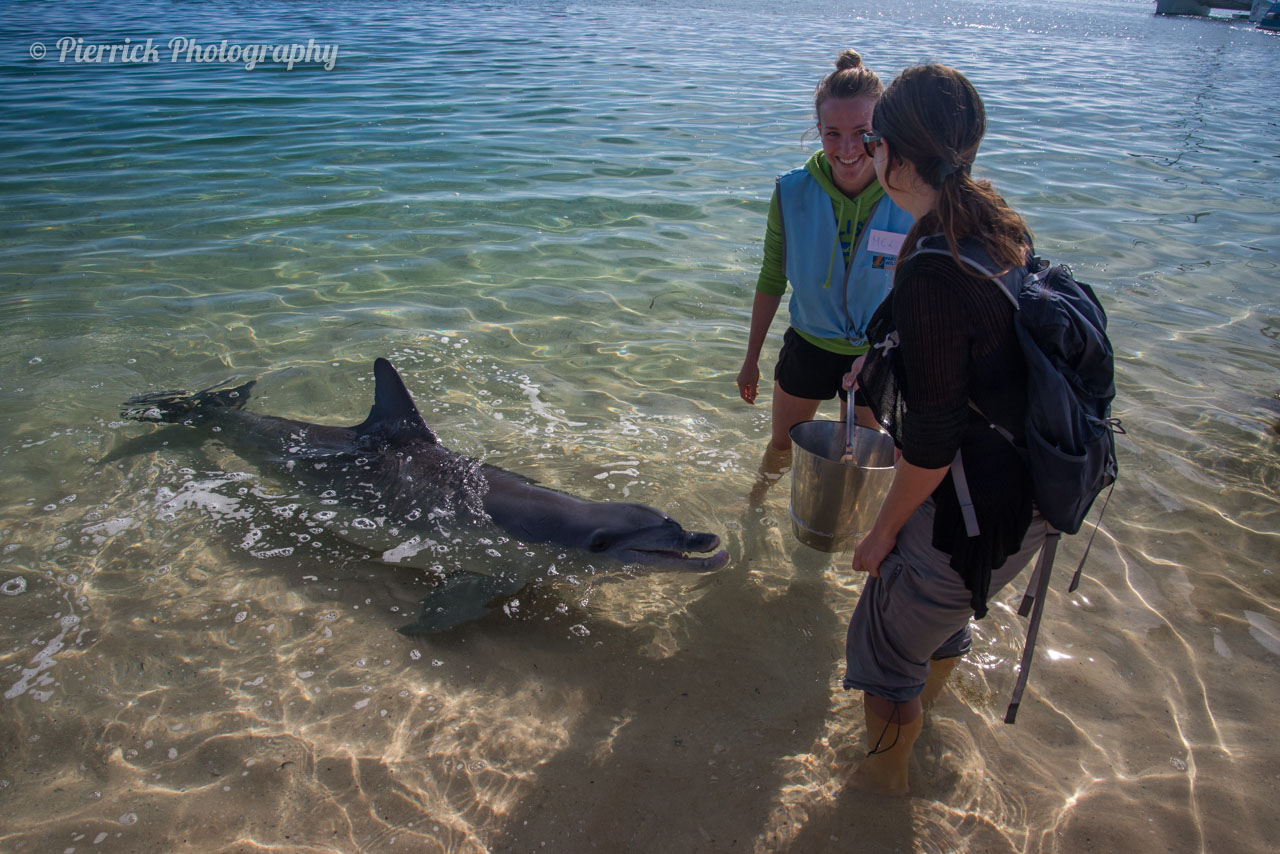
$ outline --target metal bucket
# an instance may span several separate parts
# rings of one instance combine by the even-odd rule
[[[792,479],[790,512],[795,536],[803,543],[820,551],[835,552],[854,546],[855,536],[870,529],[892,482],[895,458],[893,441],[887,433],[865,427],[833,421],[815,420],[797,424],[788,431],[793,444]],[[852,428],[852,458],[842,461],[848,451],[849,428]]]

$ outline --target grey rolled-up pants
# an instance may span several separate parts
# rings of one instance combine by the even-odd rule
[[[935,505],[930,497],[916,511],[900,531],[896,546],[879,567],[879,577],[868,577],[850,621],[846,643],[847,670],[843,683],[845,689],[858,689],[894,702],[906,702],[920,695],[924,687],[930,660],[964,655],[971,646],[969,623],[973,615],[970,593],[959,574],[949,565],[950,556],[931,546]],[[1036,513],[1019,550],[992,572],[989,596],[993,597],[1026,567],[1044,542],[1048,524]]]

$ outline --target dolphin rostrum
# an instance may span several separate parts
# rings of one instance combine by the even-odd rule
[[[690,532],[660,510],[634,503],[588,501],[538,484],[525,477],[445,449],[418,410],[400,376],[390,362],[380,357],[374,362],[375,399],[367,419],[353,427],[327,426],[244,411],[254,381],[234,388],[216,387],[192,394],[180,391],[152,392],[126,401],[123,416],[139,421],[183,424],[209,430],[235,453],[320,498],[325,509],[311,518],[332,520],[340,507],[347,515],[327,527],[394,562],[425,554],[417,563],[443,573],[443,578],[424,601],[418,620],[399,629],[408,635],[440,632],[489,613],[493,600],[516,593],[541,573],[558,549],[575,550],[652,570],[706,571],[721,568],[729,559],[726,551],[694,558],[717,549],[721,539],[713,533]]]

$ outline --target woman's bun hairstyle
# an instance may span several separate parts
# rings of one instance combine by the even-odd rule
[[[840,53],[835,62],[835,68],[839,71],[860,68],[862,65],[862,59],[860,55],[856,50],[846,49]]]
[[[821,121],[820,111],[823,103],[830,98],[879,97],[884,88],[877,75],[863,64],[862,56],[855,50],[847,49],[839,54],[835,61],[835,70],[826,75],[819,84],[814,94],[815,115]]]

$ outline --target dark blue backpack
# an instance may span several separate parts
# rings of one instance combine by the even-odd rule
[[[1110,408],[1114,395],[1114,353],[1106,332],[1107,316],[1090,286],[1076,281],[1068,266],[1051,264],[1031,254],[1026,266],[1003,273],[977,242],[962,242],[959,257],[968,267],[997,283],[1015,307],[1015,326],[1027,369],[1028,412],[1024,426],[1027,446],[1019,448],[1028,464],[1038,511],[1052,527],[1018,614],[1031,617],[1018,680],[1005,722],[1013,723],[1027,677],[1056,546],[1061,533],[1076,534],[1097,495],[1115,482],[1118,472],[1114,435],[1124,432],[1119,420],[1111,418]],[[951,470],[970,537],[979,533],[959,454]],[[915,253],[952,255],[941,234],[920,239]],[[1068,590],[1075,591],[1092,541],[1091,537]],[[991,422],[991,426],[1013,443],[1011,431]]]

